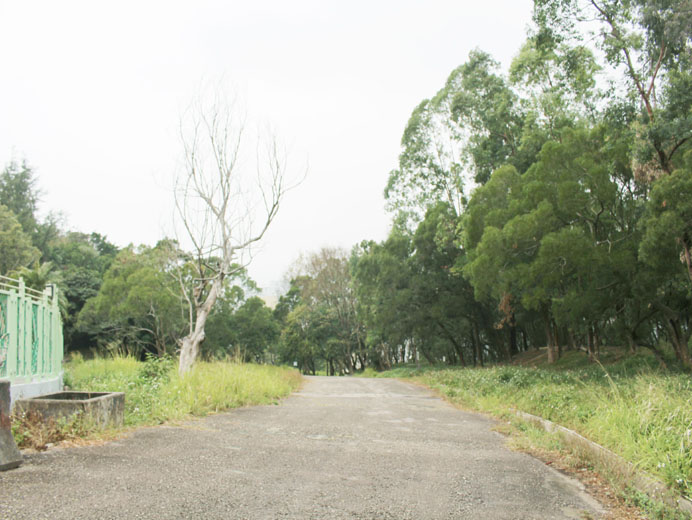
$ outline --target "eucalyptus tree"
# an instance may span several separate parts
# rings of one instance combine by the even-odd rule
[[[401,142],[402,150],[399,159],[399,167],[390,173],[385,192],[387,207],[410,227],[422,220],[427,209],[443,201],[459,215],[474,186],[486,181],[491,172],[514,154],[520,146],[519,140],[522,117],[518,110],[517,99],[504,78],[498,72],[499,65],[486,53],[476,49],[469,54],[468,61],[451,72],[445,84],[432,98],[422,101],[414,110],[404,131]]]
[[[652,275],[658,282],[652,304],[659,309],[663,316],[662,322],[678,359],[692,369],[692,357],[690,353],[692,332],[692,253],[692,151],[686,154],[689,163],[665,178],[660,179],[654,184],[643,221],[644,235],[640,245],[639,255],[645,263],[652,267]]]
[[[595,40],[606,64],[610,66],[615,87],[610,93],[615,98],[619,86],[625,86],[627,97],[638,102],[641,108],[638,125],[634,128],[637,139],[634,160],[637,174],[644,179],[652,180],[673,171],[681,159],[683,151],[689,148],[692,135],[691,96],[692,72],[690,68],[692,55],[692,4],[687,0],[535,0],[534,18],[542,33],[563,42]]]

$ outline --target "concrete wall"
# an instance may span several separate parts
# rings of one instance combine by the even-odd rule
[[[63,378],[62,373],[57,377],[47,379],[43,379],[38,381],[22,382],[16,381],[11,383],[10,390],[10,407],[12,408],[16,400],[22,398],[29,398],[52,393],[58,392],[63,390]]]

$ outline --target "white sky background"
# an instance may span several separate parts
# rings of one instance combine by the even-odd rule
[[[271,124],[290,149],[290,168],[301,169],[309,162],[308,176],[301,186],[288,195],[249,270],[261,287],[274,288],[297,255],[327,246],[350,247],[364,239],[384,240],[391,220],[384,210],[383,190],[390,170],[396,167],[401,135],[414,106],[440,89],[452,69],[464,62],[473,47],[484,49],[507,67],[524,39],[533,4],[530,0],[326,1],[295,0],[223,1],[62,1],[0,0],[0,165],[25,158],[34,167],[43,193],[41,210],[63,212],[68,229],[103,234],[118,245],[154,243],[172,229],[173,207],[172,184],[183,150],[178,135],[178,119],[202,81],[222,78],[239,92],[251,117]]]

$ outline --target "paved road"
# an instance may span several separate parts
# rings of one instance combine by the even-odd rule
[[[0,519],[166,519],[181,518],[228,519],[458,519],[598,518],[601,507],[582,491],[580,484],[527,455],[508,450],[489,419],[458,410],[420,388],[393,379],[309,378],[303,389],[278,406],[249,407],[176,426],[141,429],[126,438],[103,446],[51,450],[27,457],[22,468],[0,473]]]

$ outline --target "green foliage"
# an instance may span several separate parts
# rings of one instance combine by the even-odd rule
[[[165,383],[170,380],[170,376],[175,366],[175,361],[170,355],[155,356],[148,354],[145,360],[141,365],[139,369],[138,376],[141,380],[155,382],[161,382]]]
[[[261,362],[265,361],[265,353],[271,352],[277,341],[280,333],[279,324],[275,319],[272,311],[259,296],[253,296],[240,303],[244,295],[242,289],[236,286],[217,303],[216,309],[207,322],[206,333],[207,337],[203,346],[203,351],[216,358],[232,356],[239,360]]]
[[[689,93],[691,44],[690,34],[691,18],[689,6],[686,0],[637,0],[625,2],[597,1],[582,3],[578,0],[535,0],[534,16],[539,36],[556,41],[564,45],[577,45],[587,40],[590,32],[597,35],[597,44],[605,57],[605,65],[621,75],[620,85],[626,86],[626,96],[630,101],[637,100],[641,108],[637,133],[639,137],[633,146],[638,174],[644,179],[650,180],[674,170],[684,150],[688,148],[692,129],[690,110],[692,99]],[[615,91],[611,91],[611,97],[616,97]]]
[[[356,247],[349,257],[347,250],[324,248],[302,260],[295,268],[301,273],[293,278],[289,292],[281,298],[274,312],[281,327],[281,335],[278,347],[278,356],[281,361],[297,365],[305,373],[314,374],[322,368],[327,375],[351,374],[366,367],[368,360],[363,315],[359,312],[353,277],[353,273],[360,259],[360,252]]]
[[[0,205],[0,275],[6,276],[13,274],[18,270],[31,264],[37,260],[40,254],[37,248],[32,245],[30,236],[22,230],[22,226],[12,211],[3,205]]]
[[[117,255],[104,275],[103,282],[97,295],[86,302],[80,312],[77,324],[77,329],[96,337],[101,346],[115,340],[121,342],[130,352],[139,353],[142,349],[161,355],[174,349],[175,342],[185,325],[181,299],[175,277],[171,273],[176,258],[172,243],[163,240],[153,248],[143,247],[137,250],[131,247],[124,249]]]
[[[263,361],[265,351],[278,340],[279,328],[270,309],[261,298],[255,296],[246,300],[233,316],[233,322],[235,326],[236,343],[242,354],[242,358],[246,361],[252,361],[259,362]]]
[[[15,161],[11,161],[0,174],[0,203],[12,212],[21,226],[23,232],[32,238],[37,230],[38,223],[36,217],[37,204],[39,195],[36,185],[36,180],[32,169],[25,161],[20,164]]]
[[[44,257],[53,266],[61,297],[65,298],[65,311],[63,317],[63,324],[65,343],[67,350],[84,349],[92,344],[93,338],[88,332],[76,328],[77,317],[87,301],[97,295],[102,283],[104,274],[110,265],[117,252],[117,248],[98,233],[87,234],[74,232],[60,232],[57,237],[53,238],[46,250]]]
[[[628,357],[625,362],[604,367],[592,365],[577,369],[569,367],[581,356],[574,355],[570,364],[563,363],[559,370],[528,368],[513,366],[499,366],[483,369],[442,369],[431,367],[421,371],[411,367],[381,374],[396,377],[416,376],[454,401],[473,408],[505,416],[515,409],[535,414],[570,428],[607,447],[646,471],[658,476],[672,487],[688,496],[692,490],[692,459],[688,456],[692,445],[692,413],[689,404],[692,399],[692,384],[687,374],[658,371],[657,362],[649,356]]]
[[[692,152],[688,152],[687,157],[690,164],[655,182],[648,202],[643,224],[644,234],[640,247],[640,255],[645,262],[655,268],[657,272],[673,277],[680,275],[692,283]]]
[[[264,365],[247,365],[221,361],[197,363],[191,372],[184,377],[179,377],[174,359],[151,357],[144,362],[140,362],[131,357],[116,356],[112,358],[96,358],[87,362],[78,357],[66,364],[66,373],[72,388],[83,391],[121,391],[126,393],[125,426],[133,426],[159,424],[167,421],[184,419],[190,416],[202,416],[227,409],[254,404],[268,404],[286,396],[300,385],[300,375],[294,370]]]

